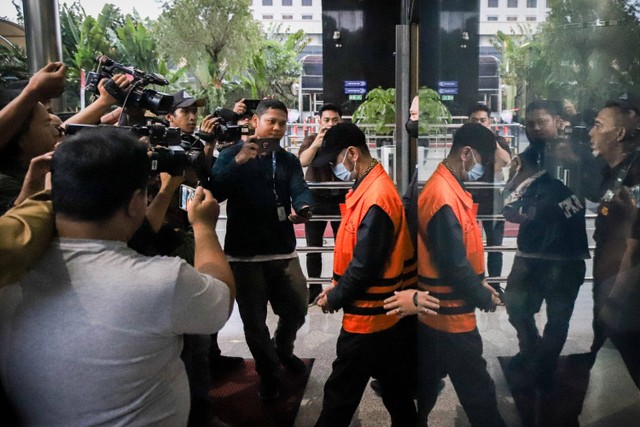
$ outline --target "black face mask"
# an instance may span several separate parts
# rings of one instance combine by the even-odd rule
[[[405,127],[409,135],[410,136],[414,138],[418,138],[418,124],[419,124],[417,120],[413,120],[409,119],[405,124]]]

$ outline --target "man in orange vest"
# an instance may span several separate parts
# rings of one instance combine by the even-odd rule
[[[344,313],[342,327],[337,344],[337,357],[333,364],[333,370],[325,385],[323,407],[316,426],[348,426],[358,406],[367,383],[371,377],[379,379],[384,389],[383,402],[390,414],[393,426],[416,426],[416,411],[412,396],[411,378],[414,374],[406,362],[406,343],[415,336],[403,333],[402,323],[398,324],[399,316],[385,314],[384,300],[394,295],[394,292],[415,283],[415,258],[402,203],[394,184],[381,165],[370,156],[364,134],[352,123],[340,123],[327,130],[322,147],[313,162],[313,166],[331,165],[336,175],[348,181],[355,179],[354,186],[346,196],[345,204],[341,205],[342,219],[335,241],[333,287],[322,292],[317,303],[326,313],[341,309]],[[407,283],[407,278],[413,278],[413,283]]]
[[[463,183],[463,177],[481,176],[484,170],[492,167],[496,147],[495,136],[481,124],[471,123],[462,126],[455,134],[449,155],[437,168],[426,184],[418,199],[419,234],[418,239],[418,287],[441,300],[437,316],[420,316],[418,326],[418,408],[420,425],[426,425],[429,414],[437,400],[439,380],[448,374],[472,426],[503,426],[504,422],[498,410],[494,383],[486,368],[486,362],[482,355],[482,340],[476,325],[475,308],[492,311],[500,301],[497,292],[484,280],[484,253],[481,233],[476,219],[477,207]]]

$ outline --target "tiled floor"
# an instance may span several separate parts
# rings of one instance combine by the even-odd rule
[[[579,420],[580,425],[592,427],[628,427],[640,425],[640,393],[633,384],[617,352],[611,345],[607,344],[600,352],[591,373],[591,378]],[[341,312],[331,315],[325,314],[317,307],[310,307],[305,325],[299,331],[295,352],[298,356],[316,359],[296,421],[298,427],[312,426],[319,415],[322,403],[322,387],[331,370],[331,364],[335,356],[335,346],[341,320]],[[521,421],[498,361],[497,356],[514,355],[517,351],[517,342],[514,330],[508,322],[504,307],[500,307],[495,313],[478,313],[479,328],[483,337],[485,354],[490,372],[496,384],[500,410],[508,426],[522,426]],[[563,354],[580,353],[587,351],[591,342],[591,284],[587,283],[582,286],[577,302]],[[447,378],[447,385],[441,395],[430,417],[430,427],[460,427],[470,425],[452,387]],[[350,426],[390,426],[389,417],[379,398],[368,387]],[[236,307],[231,318],[219,335],[219,342],[224,354],[247,357],[251,356],[244,340],[241,321]],[[323,276],[329,276],[330,255],[325,254]],[[511,263],[512,255],[505,254],[505,275]],[[275,326],[276,317],[270,313],[268,324],[272,331]],[[544,314],[539,314],[537,319],[540,326],[544,324]],[[301,255],[301,263],[304,269],[304,255]],[[589,265],[587,275],[591,275]]]

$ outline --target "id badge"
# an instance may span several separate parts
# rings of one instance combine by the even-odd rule
[[[278,206],[277,209],[277,213],[279,221],[286,221],[287,219],[287,217],[284,206]]]

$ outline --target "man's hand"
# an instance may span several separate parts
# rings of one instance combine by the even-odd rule
[[[251,141],[243,142],[243,145],[239,153],[235,157],[235,162],[238,164],[243,164],[252,159],[256,158],[258,155],[258,146],[255,142]]]
[[[194,228],[201,226],[208,226],[214,229],[220,212],[219,205],[217,201],[212,195],[210,191],[198,186],[196,189],[193,199],[187,202],[188,219]]]
[[[234,104],[233,110],[236,114],[240,115],[244,114],[247,110],[246,104],[244,103],[245,99],[244,97],[243,99],[242,99]]]
[[[289,215],[288,218],[289,221],[294,224],[305,223],[309,221],[312,216],[312,212],[309,205],[304,205],[300,210],[296,212]]]
[[[496,311],[496,307],[501,304],[500,297],[499,299],[499,294],[491,285],[490,286],[486,280],[483,280],[482,283],[483,287],[488,290],[491,294],[491,305],[489,308],[483,309],[482,310],[486,312],[494,312]]]
[[[212,134],[214,133],[214,129],[219,125],[217,124],[221,121],[221,117],[214,117],[213,115],[209,115],[205,117],[200,125],[200,131],[205,133]]]
[[[47,179],[47,175],[50,171],[51,164],[53,155],[53,151],[41,155],[33,158],[30,162],[28,170],[25,177],[21,191],[15,201],[15,205],[21,204],[24,200],[40,191],[46,189]]]
[[[439,309],[439,300],[431,295],[426,291],[420,291],[413,289],[407,289],[400,291],[395,291],[393,296],[385,299],[383,308],[387,311],[386,315],[396,315],[400,317],[416,314],[420,315],[429,314],[435,315]]]
[[[327,295],[332,289],[333,288],[328,288],[330,289],[325,289],[320,293],[316,299],[316,304],[322,309],[323,313],[334,313],[336,310],[330,307],[329,307]]]
[[[32,93],[36,96],[38,101],[46,101],[50,99],[60,97],[64,91],[66,67],[62,62],[49,62],[48,64],[33,75],[24,90]]]
[[[109,79],[101,79],[98,85],[99,96],[98,101],[102,103],[105,106],[109,106],[114,105],[118,102],[116,98],[111,95],[104,87]],[[126,93],[129,86],[130,86],[130,82],[125,74],[119,74],[112,77],[111,79],[118,87],[121,92]]]

